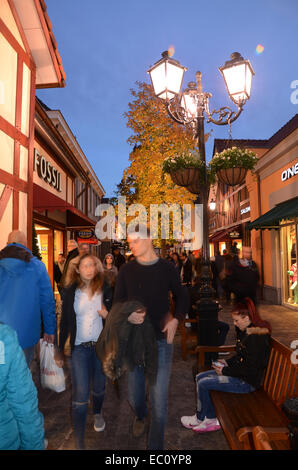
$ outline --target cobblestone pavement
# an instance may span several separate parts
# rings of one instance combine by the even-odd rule
[[[180,416],[195,414],[195,388],[192,369],[195,362],[195,357],[190,355],[186,361],[181,359],[180,337],[178,332],[175,339],[175,349],[169,393],[168,423],[165,435],[165,450],[228,450],[229,446],[222,431],[215,432],[199,435],[182,427],[180,420]],[[110,381],[107,381],[106,393],[103,408],[103,413],[106,423],[105,431],[98,433],[94,431],[91,405],[89,409],[86,431],[86,449],[95,450],[146,450],[146,435],[138,439],[132,438],[131,431],[133,414],[127,400],[126,387],[126,376],[119,381],[119,388],[118,393]],[[68,358],[65,369],[67,387],[65,391],[59,394],[40,388],[39,369],[34,361],[33,366],[33,377],[38,390],[40,411],[44,414],[46,436],[49,442],[48,449],[69,450],[75,449],[71,421],[71,386],[69,374],[70,358]],[[271,322],[273,329],[273,336],[288,346],[294,340],[298,340],[298,312],[278,305],[262,305],[258,306],[262,317]],[[225,306],[219,315],[219,319],[228,322],[231,326],[227,339],[226,344],[233,344],[235,338],[231,318],[231,306]]]

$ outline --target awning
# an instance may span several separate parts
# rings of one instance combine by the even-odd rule
[[[279,229],[280,225],[279,224],[281,220],[290,220],[298,216],[298,197],[284,202],[277,205],[272,209],[261,216],[246,226],[250,230],[254,229],[259,230],[270,229]]]
[[[54,211],[67,212],[67,220],[66,225],[70,227],[77,226],[81,226],[85,227],[87,226],[94,227],[97,223],[91,219],[79,210],[69,203],[60,198],[34,183],[33,186],[33,210],[38,212],[49,211]]]
[[[229,237],[228,236],[229,230],[220,230],[216,232],[209,237],[209,242],[214,243],[220,241],[228,240]]]

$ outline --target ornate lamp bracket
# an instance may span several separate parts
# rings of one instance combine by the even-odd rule
[[[212,110],[212,112],[209,111],[209,99],[213,95],[210,93],[204,93],[204,108],[207,115],[208,116],[207,123],[211,122],[218,125],[229,125],[238,118],[243,110],[243,107],[245,103],[245,100],[240,101],[237,105],[237,112],[233,111],[230,107],[226,106],[221,108],[218,110]],[[218,115],[217,119],[213,118],[214,115]]]

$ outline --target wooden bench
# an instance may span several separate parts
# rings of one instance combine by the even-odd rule
[[[257,426],[253,428],[252,432],[254,447],[255,450],[273,450],[272,445],[274,446],[274,442],[277,441],[286,440],[289,444],[289,438],[288,433],[285,433],[283,428],[264,428],[260,426]]]
[[[239,394],[216,391],[209,392],[211,397],[217,417],[221,425],[231,449],[236,450],[249,450],[254,448],[252,432],[254,427],[261,426],[269,433],[272,428],[277,428],[272,444],[272,449],[289,449],[288,428],[287,429],[288,420],[281,408],[286,399],[298,396],[297,377],[298,365],[292,363],[291,356],[293,351],[275,339],[271,337],[271,351],[262,387],[256,391],[248,394]],[[197,346],[198,360],[198,371],[204,370],[205,352],[235,351],[235,346],[225,346],[215,347]],[[274,429],[270,435],[274,433]]]
[[[197,335],[197,330],[194,330],[190,327],[186,326],[188,322],[190,324],[196,324],[197,326],[197,320],[188,318],[181,321],[180,320],[179,327],[181,339],[181,351],[183,360],[187,360],[187,356],[190,354],[196,354],[197,343],[198,333]]]

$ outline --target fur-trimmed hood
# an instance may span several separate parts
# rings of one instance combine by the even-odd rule
[[[270,334],[270,332],[268,328],[262,327],[255,327],[253,326],[246,329],[247,336],[248,335],[254,335],[252,334],[259,335],[263,335]]]

